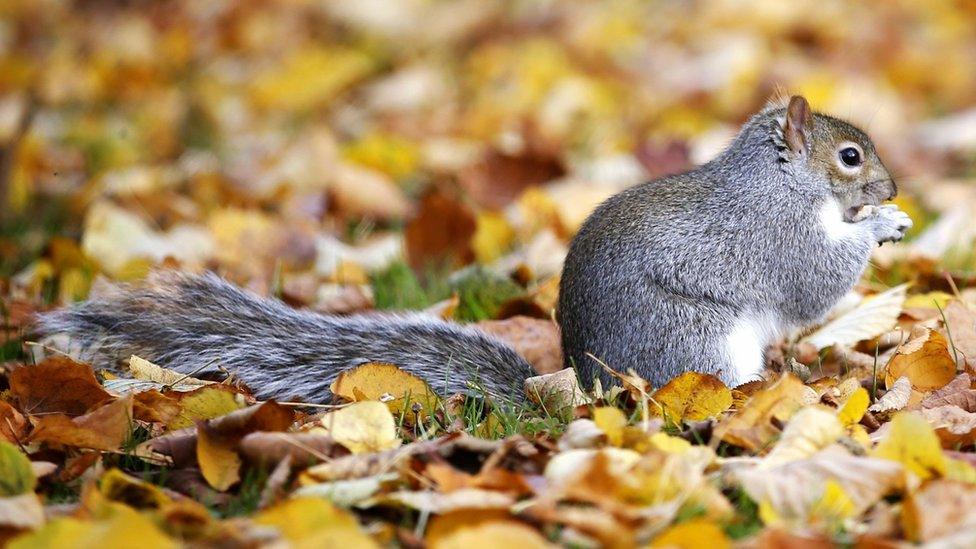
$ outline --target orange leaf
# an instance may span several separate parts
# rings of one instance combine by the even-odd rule
[[[43,414],[56,412],[74,416],[81,415],[113,398],[99,383],[89,365],[80,363],[63,356],[53,356],[35,365],[23,366],[14,370],[10,375],[10,392],[16,397],[22,411],[32,414]]]
[[[81,448],[88,448],[102,450],[116,450],[129,436],[133,410],[132,396],[128,396],[100,407],[88,414],[74,418],[61,414],[46,415],[35,418],[35,427],[30,439],[34,442],[45,442]]]
[[[923,392],[939,389],[949,383],[956,376],[956,364],[950,353],[947,340],[939,333],[931,330],[922,330],[899,348],[887,366],[885,377],[886,386],[890,389],[898,378],[905,376],[909,378],[913,388]]]

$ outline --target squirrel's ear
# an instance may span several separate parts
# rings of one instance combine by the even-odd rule
[[[812,113],[809,105],[805,98],[799,95],[791,96],[787,109],[786,118],[784,126],[783,136],[788,146],[794,153],[801,154],[805,154],[808,152],[807,145],[807,136],[811,128],[813,120]]]

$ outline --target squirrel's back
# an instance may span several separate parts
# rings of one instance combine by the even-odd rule
[[[236,287],[213,274],[199,276],[160,271],[143,286],[118,285],[85,302],[40,316],[38,327],[56,347],[68,346],[71,353],[100,367],[112,368],[133,354],[182,373],[193,374],[226,371],[246,383],[259,398],[299,399],[311,402],[328,402],[331,398],[330,385],[341,371],[368,362],[389,362],[427,381],[435,392],[442,395],[483,392],[505,399],[521,399],[524,378],[535,374],[527,362],[512,349],[480,331],[417,314],[406,315],[330,316],[292,309],[278,300],[258,297]]]

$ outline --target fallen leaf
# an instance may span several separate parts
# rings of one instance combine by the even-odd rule
[[[908,284],[902,284],[879,294],[863,298],[858,305],[826,323],[815,331],[801,339],[801,342],[808,343],[820,349],[838,345],[851,346],[861,341],[872,339],[892,329],[895,325],[904,305]]]
[[[331,385],[330,389],[334,394],[352,402],[363,401],[382,401],[387,405],[394,416],[404,415],[410,424],[416,424],[416,415],[413,408],[417,405],[427,414],[436,409],[439,399],[427,383],[421,379],[389,363],[370,362],[342,372]]]
[[[31,549],[39,547],[109,547],[113,545],[120,547],[135,546],[146,549],[175,549],[180,546],[164,534],[149,517],[125,506],[115,506],[109,518],[102,520],[82,520],[74,518],[55,518],[36,530],[12,540],[7,547],[11,549]]]
[[[764,449],[780,432],[773,422],[784,423],[798,410],[807,404],[811,404],[820,400],[815,392],[791,375],[785,375],[773,385],[756,393],[746,402],[745,406],[731,417],[719,423],[715,430],[716,440],[724,440],[753,452]]]
[[[553,548],[557,546],[550,543],[534,528],[522,523],[512,520],[503,521],[502,520],[480,522],[465,526],[456,528],[446,533],[441,533],[427,538],[429,545],[432,549],[490,549],[500,547],[517,547],[531,549],[540,548]]]
[[[947,480],[933,480],[907,497],[902,518],[902,525],[908,539],[917,542],[931,542],[958,532],[976,530],[976,515],[973,511],[976,507],[976,488],[973,484]],[[952,544],[948,547],[961,547],[965,546]]]
[[[685,549],[697,549],[703,547],[707,547],[715,549],[728,549],[732,547],[731,541],[720,527],[714,523],[703,519],[692,519],[673,526],[669,528],[655,538],[651,543],[651,547],[665,547]]]
[[[9,378],[11,392],[18,402],[20,409],[26,413],[33,414],[62,413],[71,416],[81,415],[114,398],[98,382],[90,366],[59,355],[50,357],[35,365],[25,365],[13,370]]]
[[[16,409],[5,401],[0,400],[0,440],[6,440],[12,442],[18,442],[23,440],[27,437],[29,426],[27,419]]]
[[[803,409],[792,416],[785,428],[778,442],[760,464],[761,468],[770,468],[809,457],[837,441],[844,433],[844,426],[835,414],[825,408],[817,406],[811,406]]]
[[[892,387],[897,379],[903,376],[908,377],[914,389],[924,392],[941,388],[950,382],[956,375],[956,364],[950,353],[947,340],[938,332],[922,329],[896,351],[886,368],[885,381],[888,388]]]
[[[393,472],[369,477],[334,481],[304,485],[294,491],[291,497],[312,497],[323,498],[342,507],[350,507],[354,505],[358,505],[379,493],[388,484],[395,484],[400,474]]]
[[[180,413],[167,424],[167,429],[174,430],[192,426],[199,420],[209,419],[222,416],[244,407],[243,399],[239,393],[232,388],[225,385],[214,384],[205,386],[186,392],[174,392],[168,395],[177,400],[180,406]]]
[[[29,439],[34,442],[45,442],[67,446],[100,450],[117,450],[130,435],[133,413],[133,403],[130,395],[100,407],[85,415],[73,418],[62,414],[43,415],[35,419],[35,426]]]
[[[902,376],[894,383],[884,395],[868,408],[868,411],[875,413],[888,413],[904,409],[909,403],[912,393],[912,387],[910,379],[906,376]]]
[[[859,423],[870,405],[870,397],[866,389],[862,387],[858,387],[846,400],[838,412],[838,419],[845,428],[849,428]]]
[[[16,496],[33,491],[36,485],[36,478],[31,465],[31,461],[14,445],[4,441],[0,441],[0,497]]]
[[[148,381],[160,384],[168,388],[179,391],[189,391],[215,383],[211,381],[201,380],[194,377],[161,367],[136,355],[132,355],[127,362],[130,372],[135,379]]]
[[[652,401],[658,404],[658,408],[652,407],[651,411],[664,417],[666,421],[680,424],[684,421],[698,421],[717,416],[733,405],[731,391],[718,379],[711,375],[688,371],[670,381],[652,395]]]
[[[404,230],[405,246],[409,263],[415,271],[421,272],[433,266],[446,264],[456,266],[466,265],[473,260],[474,253],[471,247],[471,240],[476,230],[475,214],[466,206],[445,194],[440,192],[433,192],[424,197],[421,201],[417,215],[407,225]]]
[[[853,505],[852,515],[858,515],[886,495],[904,489],[904,468],[898,463],[883,459],[854,456],[835,444],[826,448],[807,458],[783,463],[773,468],[754,467],[733,472],[738,484],[754,501],[766,504],[777,516],[784,520],[807,519],[817,506],[822,503],[826,481],[833,481],[841,488]]]
[[[576,370],[572,368],[567,368],[556,372],[528,378],[524,382],[526,394],[530,400],[552,411],[559,411],[569,407],[573,408],[589,403],[589,398],[580,388]]]
[[[151,389],[133,394],[133,408],[134,418],[141,421],[156,423],[167,424],[175,419],[179,414],[182,408],[177,400],[162,394],[157,389]]]
[[[960,300],[953,300],[946,305],[943,312],[947,329],[951,337],[951,344],[953,351],[961,354],[967,364],[972,368],[976,368],[976,314],[970,306]]]
[[[962,373],[945,386],[927,395],[918,405],[922,408],[931,408],[948,405],[953,405],[969,412],[976,412],[976,389],[971,389],[972,383],[970,374],[966,373]]]
[[[621,446],[624,438],[624,428],[627,424],[627,419],[623,413],[618,409],[614,407],[598,407],[593,410],[593,422],[604,434],[608,443],[614,446]]]
[[[323,416],[319,423],[334,440],[347,448],[354,454],[376,452],[396,448],[401,444],[397,434],[395,421],[386,404],[374,401],[362,401],[329,413]]]
[[[33,491],[14,496],[0,497],[0,530],[7,534],[11,531],[30,530],[39,528],[45,523],[45,515],[44,508],[38,496]],[[15,546],[12,544],[5,547]]]
[[[515,498],[511,495],[493,490],[489,490],[473,488],[465,488],[445,493],[430,491],[400,491],[378,496],[360,505],[366,506],[383,505],[394,505],[403,506],[423,512],[434,513],[441,513],[463,509],[507,509],[515,503]]]
[[[933,429],[923,417],[911,412],[899,412],[892,418],[887,436],[881,441],[871,453],[872,456],[900,463],[908,470],[914,473],[923,480],[944,475],[946,471],[946,458],[942,451],[940,442]]]
[[[276,464],[288,457],[296,467],[303,467],[331,459],[348,453],[348,451],[327,434],[311,432],[307,433],[297,432],[256,432],[247,435],[239,442],[239,449],[242,455],[249,461],[260,464]]]
[[[98,481],[98,490],[108,500],[123,503],[135,509],[152,510],[164,507],[173,503],[172,498],[167,495],[157,486],[151,483],[132,477],[117,469],[113,468],[106,472]]]
[[[215,489],[222,492],[227,490],[240,480],[240,470],[242,462],[235,448],[235,442],[227,437],[223,437],[205,423],[204,421],[198,424],[197,435],[196,454],[201,473],[209,485]]]
[[[520,316],[515,316],[501,320],[493,320],[477,322],[474,326],[500,340],[513,348],[532,365],[535,371],[540,374],[553,373],[563,369],[564,365],[559,328],[553,321]]]
[[[356,518],[348,512],[336,507],[324,499],[316,498],[302,497],[287,500],[255,515],[253,520],[256,524],[273,527],[278,530],[283,538],[296,547],[328,547],[369,548],[378,546],[371,538],[362,532]]]
[[[934,428],[944,448],[956,448],[973,445],[976,440],[976,413],[966,411],[954,405],[939,406],[919,409],[918,413]]]

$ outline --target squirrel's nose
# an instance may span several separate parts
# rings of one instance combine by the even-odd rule
[[[896,184],[893,180],[889,180],[889,192],[888,196],[885,200],[890,200],[896,197],[897,195],[897,188]]]

